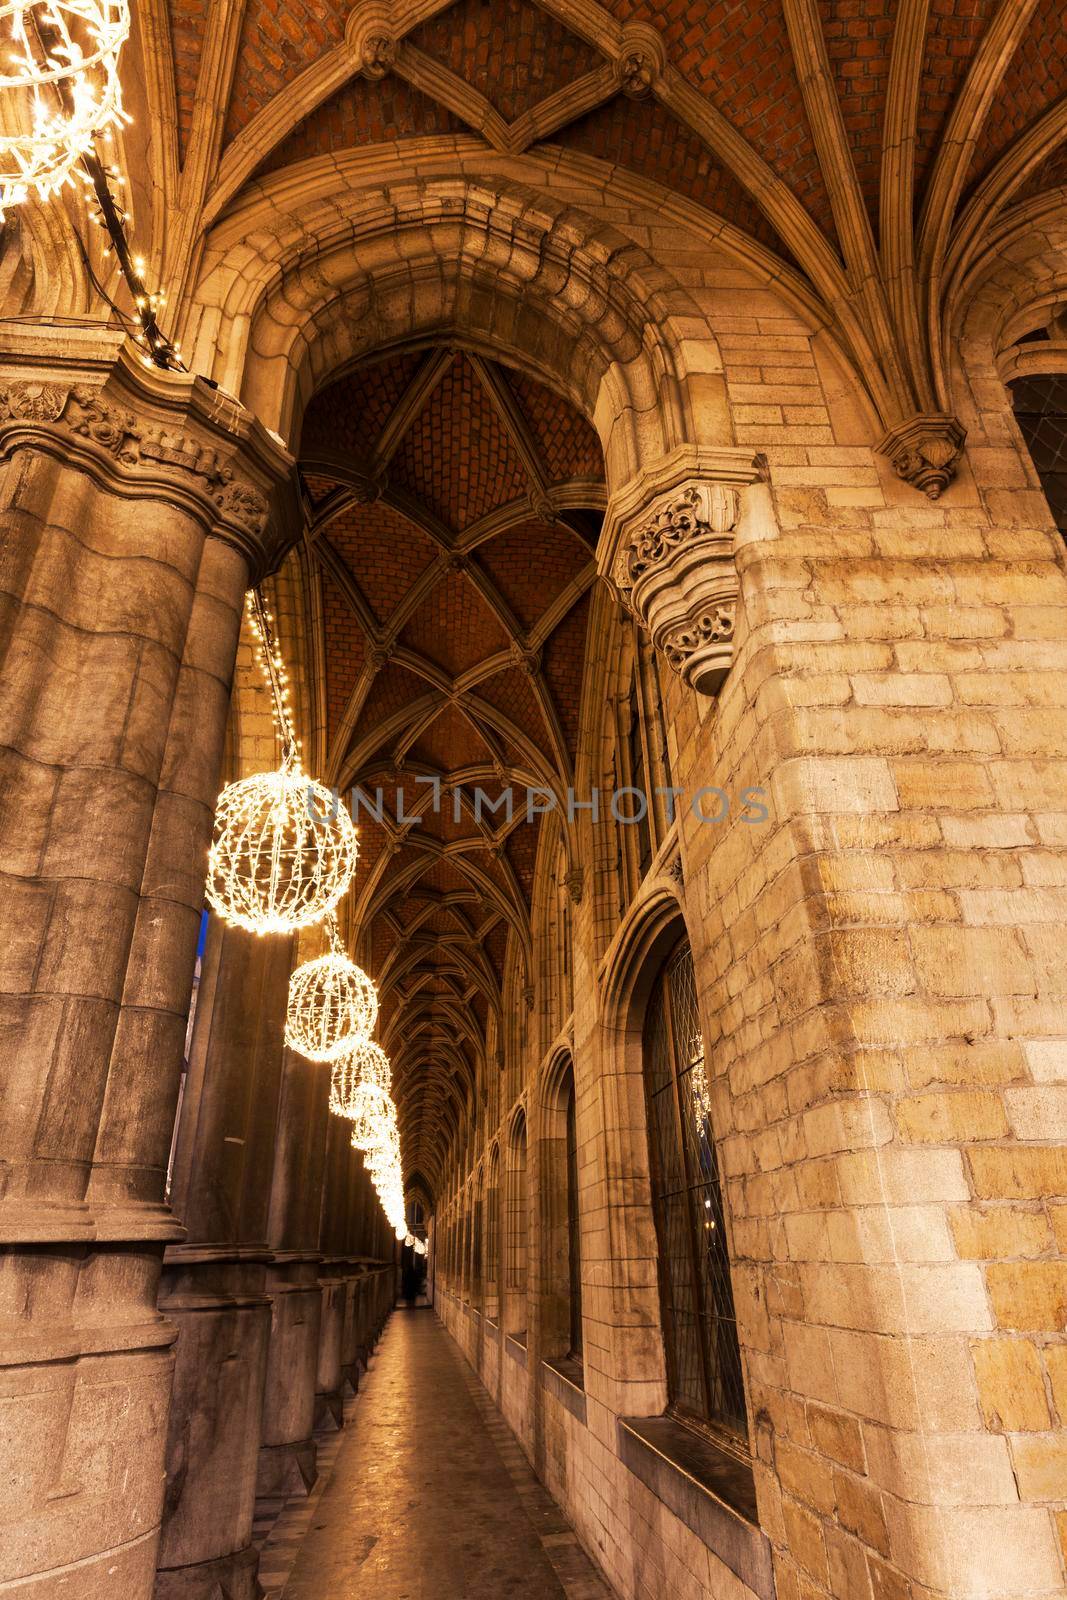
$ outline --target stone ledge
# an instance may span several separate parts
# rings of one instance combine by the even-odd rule
[[[775,1592],[770,1543],[756,1521],[755,1494],[751,1471],[727,1452],[670,1417],[617,1419],[617,1437],[620,1460],[692,1531],[698,1535],[717,1558],[763,1600],[774,1600]]]
[[[546,1360],[541,1363],[541,1386],[554,1397],[584,1425],[587,1420],[587,1405],[582,1364],[573,1358],[565,1358],[558,1360]]]
[[[528,1365],[528,1356],[525,1333],[521,1338],[508,1333],[505,1337],[505,1345],[510,1356],[525,1370]]]

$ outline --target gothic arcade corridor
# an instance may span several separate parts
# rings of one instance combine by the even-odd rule
[[[263,1557],[260,1576],[270,1600],[466,1600],[610,1600],[611,1592],[594,1570],[561,1511],[534,1476],[515,1439],[432,1310],[395,1310],[348,1416],[322,1496],[290,1502]],[[272,1574],[287,1568],[283,1588],[274,1587]]]

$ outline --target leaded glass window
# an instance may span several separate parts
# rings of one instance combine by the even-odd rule
[[[684,941],[663,968],[649,1001],[644,1032],[644,1063],[648,1095],[653,1207],[657,1234],[670,1400],[676,1410],[744,1439],[747,1435],[744,1393],[717,1160],[690,946]]]

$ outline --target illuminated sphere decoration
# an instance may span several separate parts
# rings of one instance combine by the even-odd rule
[[[256,933],[284,933],[319,923],[336,905],[351,883],[358,855],[357,835],[348,811],[327,788],[309,778],[295,759],[289,759],[277,770],[248,777],[226,786],[218,800],[205,894],[209,904],[228,922]]]
[[[323,956],[303,964],[294,971],[290,980],[285,1036],[286,1045],[313,1061],[326,1062],[337,1060],[366,1040],[377,1022],[378,1005],[377,994],[373,981],[341,950],[335,949]]]
[[[120,52],[130,32],[130,0],[0,0],[0,99],[5,111],[0,127],[0,220],[9,207],[25,202],[33,192],[43,201],[71,180],[80,158],[90,150],[94,136],[124,121],[118,67]]]
[[[371,1085],[360,1084],[352,1097],[350,1115],[353,1123],[351,1140],[352,1146],[367,1153],[376,1152],[385,1146],[389,1133],[395,1129],[395,1106],[387,1093]]]
[[[391,1082],[391,1070],[388,1057],[374,1041],[367,1039],[337,1057],[333,1064],[330,1101],[330,1110],[337,1115],[352,1117],[358,1113],[360,1101],[357,1097],[359,1090],[364,1084],[387,1093]]]

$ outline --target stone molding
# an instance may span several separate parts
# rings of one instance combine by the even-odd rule
[[[44,350],[6,356],[0,371],[0,460],[22,449],[36,449],[88,472],[103,488],[123,496],[179,500],[207,522],[211,533],[237,546],[249,561],[253,579],[274,564],[289,538],[272,515],[272,499],[283,487],[296,494],[293,461],[280,442],[234,400],[192,375],[146,371],[138,354],[126,347],[110,362],[87,372],[51,360]],[[282,513],[290,536],[297,527]]]
[[[733,660],[735,616],[739,592],[733,533],[740,514],[742,489],[760,476],[760,463],[751,451],[686,446],[681,448],[638,476],[608,503],[605,548],[610,575],[624,602],[672,668],[687,685],[708,696],[718,693]]]
[[[956,474],[967,431],[953,415],[945,413],[923,413],[914,416],[890,430],[879,442],[878,451],[889,457],[899,477],[912,485],[932,500],[939,498]]]

